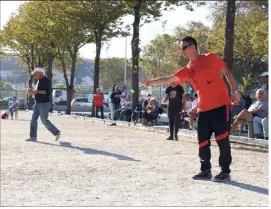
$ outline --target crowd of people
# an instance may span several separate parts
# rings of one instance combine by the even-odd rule
[[[240,133],[246,133],[248,130],[248,122],[253,122],[254,137],[260,139],[264,139],[268,140],[268,72],[265,72],[260,75],[260,80],[262,84],[261,88],[256,91],[256,102],[253,103],[248,90],[240,92],[240,101],[232,101],[230,108],[231,124],[231,133],[238,131]],[[198,107],[199,101],[197,93],[192,89],[185,93],[183,87],[174,82],[172,82],[165,92],[165,97],[163,103],[167,103],[168,111],[169,130],[170,135],[166,140],[178,140],[178,132],[180,128],[186,128],[189,130],[197,130]],[[146,125],[150,122],[156,121],[158,117],[163,111],[159,105],[157,99],[150,94],[148,94],[146,98],[141,98],[136,106],[135,110],[132,110],[131,96],[130,92],[124,84],[121,89],[117,86],[113,86],[110,96],[110,100],[109,104],[110,110],[109,118],[114,121],[111,125],[116,125],[115,121],[119,120],[122,121],[134,122],[135,125],[139,123]],[[94,96],[94,100],[96,108],[96,116],[97,118],[100,109],[102,120],[104,117],[104,111],[103,107],[104,95],[98,87]]]

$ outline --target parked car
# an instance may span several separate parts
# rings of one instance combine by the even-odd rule
[[[71,106],[92,106],[92,102],[89,102],[88,98],[83,97],[79,97],[74,99],[73,99],[71,103]]]
[[[4,97],[1,101],[1,105],[8,105],[9,101],[13,100],[12,99],[12,97]]]

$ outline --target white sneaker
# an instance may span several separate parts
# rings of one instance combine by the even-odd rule
[[[61,135],[61,132],[58,132],[55,136],[55,141],[58,141]]]

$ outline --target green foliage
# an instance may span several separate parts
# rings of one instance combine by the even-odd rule
[[[58,84],[53,84],[52,88],[66,88],[66,85],[62,83],[56,83]]]
[[[3,90],[14,90],[13,87],[9,84],[5,82],[1,81],[0,82],[0,89]]]
[[[245,76],[244,75],[241,79],[241,82],[239,87],[240,87],[241,92],[243,92],[250,89],[252,87],[253,83],[252,73],[249,73],[247,77]]]
[[[144,60],[142,66],[146,74],[151,78],[159,77],[173,73],[179,65],[180,61],[180,56],[178,48],[178,44],[176,44],[176,40],[175,37],[168,35],[161,35],[163,36],[159,36],[153,40],[146,46],[143,49],[142,59]]]
[[[123,59],[119,58],[110,58],[106,59],[101,59],[100,62],[100,81],[102,85],[107,84],[123,82],[124,78],[124,72],[125,62]],[[130,71],[130,67],[131,66],[127,65],[127,71]]]
[[[28,66],[29,74],[37,65],[45,66],[46,60],[46,56],[45,52],[33,38],[33,34],[35,34],[35,30],[32,30],[31,25],[28,19],[25,9],[28,4],[26,3],[20,6],[18,14],[12,16],[8,23],[0,33],[0,41],[2,46],[7,48],[4,51],[6,54],[11,55],[19,56],[22,61]]]
[[[208,51],[208,47],[207,43],[210,32],[209,28],[200,22],[196,22],[192,21],[185,27],[176,27],[173,36],[167,35],[158,36],[147,45],[143,48],[143,52],[142,57],[144,61],[143,68],[146,74],[151,78],[153,78],[161,76],[168,75],[176,71],[180,66],[184,66],[187,62],[187,61],[180,53],[179,45],[179,41],[184,37],[189,35],[194,37],[198,42],[200,46],[200,52],[204,53]]]
[[[266,14],[266,0],[261,3],[254,1],[238,1],[236,7],[235,27],[234,32],[234,66],[233,73],[239,77],[243,75],[248,76],[249,73],[252,73],[252,76],[258,74],[257,70],[253,67],[258,64],[267,59],[268,53],[268,17]],[[211,14],[214,20],[213,28],[208,41],[208,44],[210,51],[214,52],[223,57],[225,41],[225,25],[226,5],[225,1],[220,3],[214,3],[213,8]]]

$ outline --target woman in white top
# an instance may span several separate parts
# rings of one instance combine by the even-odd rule
[[[183,111],[184,113],[188,113],[192,106],[192,101],[191,103],[190,97],[188,93],[185,93],[183,97]]]
[[[198,114],[197,113],[197,107],[199,102],[197,93],[194,93],[193,96],[193,100],[191,108],[188,112],[189,118],[189,130],[193,130],[194,125]]]

